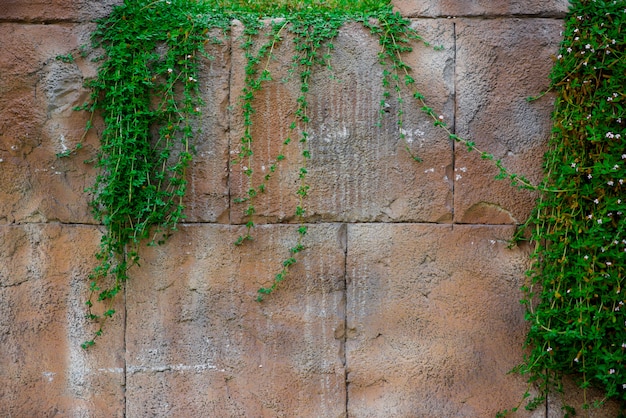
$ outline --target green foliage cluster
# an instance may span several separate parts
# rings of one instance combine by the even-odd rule
[[[534,263],[525,292],[526,319],[531,323],[526,342],[531,351],[517,371],[529,375],[529,381],[539,387],[540,395],[530,400],[529,408],[540,404],[551,391],[562,391],[562,376],[571,374],[584,391],[584,408],[616,398],[626,407],[626,258],[626,93],[626,1],[573,0],[564,31],[564,38],[551,75],[551,87],[557,93],[553,117],[554,125],[548,151],[545,156],[545,188],[555,191],[543,193],[526,229],[531,231],[535,249],[533,256]],[[588,386],[603,389],[604,397],[593,402],[586,396]],[[573,408],[564,406],[565,415],[573,414]]]
[[[230,22],[226,15],[207,13],[206,6],[196,2],[169,0],[149,3],[145,1],[127,1],[99,24],[93,35],[94,47],[104,51],[97,78],[87,83],[92,90],[91,101],[82,108],[102,115],[105,127],[101,135],[96,164],[100,171],[95,184],[89,191],[93,194],[93,214],[106,228],[97,257],[100,263],[91,276],[88,317],[101,323],[94,336],[101,336],[103,323],[115,313],[112,303],[127,279],[127,270],[139,261],[138,245],[145,239],[150,245],[159,244],[184,216],[182,200],[187,184],[185,173],[194,151],[191,140],[194,135],[193,121],[203,105],[198,94],[198,61],[205,53],[204,44],[213,41],[207,33],[211,27],[227,28]],[[96,301],[105,303],[104,313],[98,315],[93,308]],[[92,338],[83,344],[84,348],[95,344]]]
[[[243,36],[237,40],[247,59],[245,86],[239,99],[246,129],[232,164],[242,164],[250,182],[247,194],[233,200],[245,204],[248,232],[234,243],[240,245],[252,238],[251,230],[254,226],[254,198],[267,189],[269,180],[285,157],[283,149],[269,165],[270,169],[259,184],[253,184],[254,139],[251,131],[255,94],[273,78],[268,69],[276,47],[288,32],[293,45],[292,73],[299,77],[301,95],[297,98],[297,108],[282,147],[295,143],[300,147],[299,185],[296,192],[299,200],[293,216],[300,221],[298,238],[271,284],[259,290],[259,299],[272,292],[287,275],[298,254],[305,249],[303,239],[308,231],[302,220],[306,213],[305,200],[309,192],[307,163],[311,157],[308,145],[308,98],[311,75],[316,68],[329,68],[334,39],[345,21],[360,22],[379,38],[381,46],[380,61],[386,67],[382,78],[387,91],[381,103],[381,115],[385,100],[393,90],[399,104],[398,131],[402,138],[402,86],[414,89],[409,67],[402,59],[402,54],[411,51],[411,42],[420,39],[407,21],[392,10],[389,0],[282,1],[164,0],[127,0],[101,21],[93,35],[93,48],[103,52],[98,77],[87,84],[92,90],[91,100],[79,109],[100,113],[104,120],[100,150],[95,160],[100,172],[93,187],[88,190],[93,196],[93,214],[106,228],[97,257],[100,263],[91,276],[88,318],[100,324],[93,338],[82,345],[87,349],[101,333],[104,322],[114,314],[113,301],[122,290],[130,267],[140,264],[139,247],[144,240],[150,245],[161,244],[184,217],[183,199],[187,183],[185,173],[193,154],[193,138],[196,133],[197,119],[204,105],[198,93],[198,69],[201,58],[213,59],[205,52],[205,43],[219,43],[229,36],[232,22],[238,20],[244,24]],[[422,94],[413,90],[413,96],[440,127],[445,125],[425,103]],[[58,57],[65,62],[73,62],[71,54]],[[281,18],[267,20],[268,15]]]

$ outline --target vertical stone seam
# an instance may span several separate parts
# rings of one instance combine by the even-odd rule
[[[231,101],[233,96],[232,94],[233,78],[233,50],[232,27],[229,36],[231,36],[227,53],[229,56],[229,69],[228,80],[227,115],[226,119],[227,121],[228,139],[227,144],[226,167],[227,184],[228,194],[228,202],[227,206],[228,214],[228,225],[232,224],[232,189],[231,178],[232,180],[231,171],[231,156],[233,133],[232,126],[233,112],[234,106]]]
[[[349,396],[348,365],[347,346],[348,326],[348,305],[347,301],[348,295],[348,284],[347,280],[348,274],[348,253],[349,231],[350,229],[348,224],[345,223],[341,225],[346,229],[345,234],[344,249],[344,274],[343,272],[344,290],[343,305],[344,319],[343,349],[344,380],[345,392],[345,417],[348,418],[349,414],[348,406],[349,402]]]
[[[122,380],[123,390],[122,388],[123,396],[123,405],[122,414],[124,418],[127,416],[127,406],[128,408],[127,399],[127,360],[128,356],[127,343],[127,324],[128,322],[127,317],[128,313],[127,304],[127,286],[128,282],[124,283],[123,300],[123,306],[124,310],[123,315],[123,373]],[[126,257],[126,254],[123,256]]]
[[[456,22],[453,21],[453,95],[453,104],[452,127],[452,131],[455,135],[457,132],[457,124],[458,102],[457,91],[458,93],[457,84],[458,80],[457,75],[457,43]],[[452,139],[452,174],[451,172],[452,196],[451,208],[452,214],[452,226],[456,222],[455,209],[455,199],[456,189],[455,185],[456,181],[455,171],[456,167],[456,141]]]

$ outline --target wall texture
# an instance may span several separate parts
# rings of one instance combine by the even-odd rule
[[[236,105],[243,82],[244,57],[237,45],[210,46],[214,61],[205,61],[201,82],[207,104],[190,177],[186,222],[165,246],[144,250],[142,268],[134,270],[104,337],[88,352],[79,346],[94,330],[83,318],[89,275],[102,230],[91,217],[84,188],[92,184],[95,170],[82,162],[93,155],[98,142],[93,132],[81,139],[87,116],[71,110],[89,97],[82,80],[95,74],[94,64],[84,59],[68,65],[54,59],[88,41],[93,19],[106,15],[119,0],[3,1],[0,7],[0,354],[0,417],[486,417],[517,404],[527,387],[524,378],[506,373],[522,359],[525,330],[519,289],[528,265],[528,247],[506,248],[516,225],[528,218],[535,196],[495,181],[492,165],[454,145],[416,109],[406,109],[406,133],[424,162],[413,163],[394,133],[393,116],[376,128],[381,88],[376,41],[357,25],[345,27],[337,41],[332,73],[319,72],[310,91],[312,112],[308,249],[283,287],[261,304],[254,301],[257,287],[268,283],[298,236],[293,223],[295,171],[289,169],[289,158],[257,205],[259,224],[254,241],[238,249],[231,244],[243,229],[242,209],[231,200],[248,188],[240,167],[227,164],[244,126]],[[550,128],[551,98],[529,104],[524,99],[545,89],[567,4],[564,0],[539,1],[469,0],[464,1],[398,0],[394,3],[426,39],[445,48],[439,52],[418,45],[410,57],[419,88],[455,131],[503,160],[506,166],[537,181],[541,174],[541,160]],[[275,84],[261,92],[257,101],[255,133],[259,145],[256,173],[279,151],[298,92],[295,83]],[[545,408],[516,417],[560,417],[561,398],[550,397]],[[291,55],[285,42],[272,69],[277,80],[287,73]],[[77,158],[58,159],[54,156],[81,141],[85,146]]]

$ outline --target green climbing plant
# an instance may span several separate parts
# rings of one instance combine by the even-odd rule
[[[379,60],[384,69],[381,78],[385,91],[381,101],[381,116],[393,94],[397,103],[397,131],[411,157],[419,161],[406,142],[403,117],[404,96],[409,92],[412,98],[436,125],[446,130],[450,139],[463,143],[472,151],[474,144],[453,134],[416,89],[410,67],[403,58],[421,38],[406,19],[392,9],[389,0],[322,1],[127,0],[99,23],[93,35],[93,50],[101,52],[98,76],[86,84],[92,89],[91,100],[77,109],[101,114],[105,126],[100,135],[100,148],[94,160],[99,170],[95,184],[87,191],[93,195],[93,215],[106,227],[96,259],[100,262],[90,276],[90,295],[87,301],[88,318],[98,324],[94,337],[83,343],[83,349],[92,346],[103,331],[103,324],[115,314],[114,301],[128,278],[128,269],[140,263],[140,246],[162,244],[184,217],[183,197],[186,191],[186,170],[193,156],[197,122],[205,104],[198,93],[199,58],[214,59],[205,52],[206,43],[221,43],[229,36],[232,23],[239,20],[243,25],[243,35],[238,41],[247,61],[244,86],[239,101],[245,129],[232,164],[241,166],[248,180],[247,193],[232,200],[243,205],[247,230],[234,244],[242,245],[253,237],[256,197],[267,190],[270,179],[285,159],[285,147],[298,145],[300,158],[298,173],[300,182],[296,192],[299,201],[294,210],[294,218],[300,222],[297,240],[281,263],[272,283],[259,289],[258,300],[273,292],[286,277],[304,249],[306,202],[310,187],[307,183],[308,163],[312,156],[308,145],[309,125],[308,98],[312,74],[319,68],[331,68],[332,43],[342,25],[349,21],[361,22],[380,42]],[[290,34],[294,51],[291,74],[299,77],[300,94],[296,101],[297,107],[280,151],[269,164],[269,172],[256,184],[252,166],[255,156],[253,121],[255,95],[268,83],[275,82],[269,69],[276,47]],[[526,187],[532,187],[529,182],[508,173],[498,161],[502,177],[508,177]],[[73,54],[58,56],[62,62],[73,63]],[[81,149],[81,144],[60,156],[74,154]],[[494,158],[483,152],[483,158]],[[258,46],[258,38],[266,39]],[[87,54],[81,47],[81,57]]]
[[[530,327],[527,338],[528,355],[516,370],[526,376],[539,392],[528,399],[527,408],[531,409],[545,402],[549,394],[563,394],[563,378],[568,375],[582,388],[584,409],[602,405],[609,399],[617,400],[621,405],[623,416],[626,402],[626,299],[624,286],[626,277],[626,96],[626,1],[573,0],[565,24],[564,37],[551,74],[551,88],[556,96],[553,118],[554,126],[544,162],[545,174],[544,187],[553,191],[542,193],[533,214],[519,235],[528,234],[535,247],[532,257],[534,264],[528,275],[528,283],[523,289],[525,295],[523,302]],[[564,416],[571,416],[576,412],[564,397],[562,401]],[[602,396],[591,400],[588,388],[601,389]]]
[[[546,178],[536,187],[524,177],[508,171],[498,159],[455,134],[415,87],[415,78],[404,58],[416,42],[424,42],[407,20],[393,10],[388,0],[336,1],[186,0],[127,0],[99,23],[93,35],[93,49],[101,52],[98,76],[87,84],[92,90],[91,100],[79,108],[102,116],[104,125],[95,162],[100,171],[92,188],[94,216],[106,227],[97,255],[99,263],[91,275],[87,317],[97,323],[95,334],[82,347],[91,347],[102,333],[104,322],[115,314],[113,301],[122,291],[131,267],[140,263],[140,246],[162,244],[185,216],[183,200],[186,190],[186,170],[193,156],[197,122],[205,105],[198,94],[200,58],[212,59],[206,52],[206,43],[220,43],[230,36],[230,27],[236,19],[243,24],[242,36],[232,43],[243,50],[246,60],[244,87],[238,101],[245,127],[231,164],[240,166],[248,181],[246,193],[235,198],[246,218],[246,231],[234,244],[243,245],[254,236],[256,198],[268,190],[272,176],[280,169],[288,147],[299,147],[297,202],[293,217],[300,222],[296,242],[286,253],[273,280],[259,290],[258,300],[276,290],[305,249],[308,164],[313,156],[308,144],[310,117],[308,107],[312,75],[320,68],[332,68],[333,41],[346,21],[360,22],[379,41],[384,93],[380,103],[380,117],[384,117],[389,101],[396,101],[397,134],[415,162],[421,159],[407,143],[403,127],[405,106],[418,106],[450,139],[494,162],[502,179],[508,179],[517,187],[539,190],[542,196],[526,228],[536,246],[524,301],[531,327],[528,337],[529,354],[518,370],[540,389],[540,396],[531,400],[529,407],[542,403],[548,390],[561,390],[561,377],[566,374],[579,375],[581,387],[598,386],[605,389],[606,398],[626,399],[624,359],[626,355],[626,319],[623,315],[622,285],[626,263],[622,197],[626,171],[624,95],[624,23],[626,12],[624,1],[574,0],[567,23],[562,46],[552,74],[552,88],[557,94],[553,133],[545,162]],[[295,113],[279,152],[266,164],[269,172],[254,176],[256,140],[253,123],[255,96],[269,83],[275,83],[269,67],[277,47],[289,37],[294,51],[291,74],[300,81]],[[73,55],[58,56],[64,62],[73,63]],[[79,153],[81,144],[64,155]]]
[[[197,133],[196,122],[205,104],[198,93],[198,70],[200,57],[212,59],[205,51],[205,43],[220,43],[230,36],[231,23],[237,20],[243,23],[243,36],[237,40],[247,59],[244,87],[239,101],[245,127],[232,165],[240,164],[248,180],[247,194],[235,198],[234,203],[244,204],[247,230],[234,244],[241,245],[252,238],[255,215],[255,198],[266,191],[270,179],[285,158],[285,147],[298,145],[300,158],[298,173],[300,183],[296,191],[298,203],[294,209],[294,218],[300,222],[296,244],[290,248],[271,284],[259,289],[258,300],[274,291],[297,261],[297,255],[304,250],[306,202],[310,187],[307,183],[308,162],[312,156],[308,144],[310,116],[308,110],[308,98],[312,74],[319,68],[331,68],[332,41],[346,21],[362,22],[381,42],[380,62],[386,67],[382,75],[384,86],[396,94],[398,105],[398,136],[404,140],[402,114],[402,86],[413,87],[409,67],[402,59],[404,53],[411,51],[411,42],[421,40],[408,21],[393,10],[388,0],[334,1],[314,1],[127,0],[101,21],[93,35],[93,48],[102,52],[98,76],[86,84],[92,89],[91,100],[79,109],[101,114],[105,126],[100,136],[100,148],[95,159],[99,172],[94,185],[88,190],[93,196],[93,214],[106,227],[96,259],[100,261],[90,277],[90,296],[87,302],[88,318],[99,324],[93,338],[83,344],[84,348],[92,346],[103,331],[104,322],[115,314],[113,301],[122,290],[130,268],[140,263],[140,246],[162,244],[184,217],[183,197],[186,190],[186,170],[193,156],[193,138]],[[294,51],[291,74],[299,77],[300,89],[296,110],[281,150],[269,164],[269,172],[256,184],[252,166],[255,158],[253,120],[255,95],[268,83],[273,82],[269,68],[275,49],[290,34]],[[438,126],[446,127],[426,105],[421,94],[414,90],[413,95]],[[74,58],[70,53],[58,58],[70,64]],[[266,35],[265,40],[258,47],[258,40]],[[75,154],[79,146],[64,155]],[[452,140],[463,141],[451,133]]]

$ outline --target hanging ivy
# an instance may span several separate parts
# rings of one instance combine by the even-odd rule
[[[549,393],[563,393],[562,378],[570,375],[583,390],[583,408],[600,405],[613,398],[626,408],[626,207],[626,55],[626,1],[574,0],[571,4],[563,35],[563,40],[551,74],[552,88],[557,94],[553,115],[554,125],[544,163],[546,187],[557,192],[543,193],[523,233],[528,230],[535,245],[533,269],[529,273],[529,284],[524,287],[526,314],[530,327],[527,339],[529,353],[517,371],[529,376],[529,381],[538,387],[539,395],[531,399],[527,407],[532,408],[544,402]],[[590,387],[601,388],[605,396],[595,400],[589,398],[586,390]],[[574,409],[563,400],[565,417],[574,414]]]

